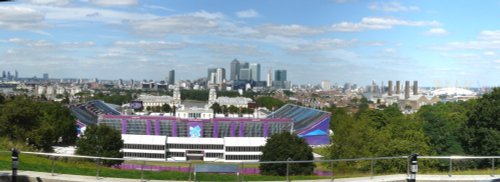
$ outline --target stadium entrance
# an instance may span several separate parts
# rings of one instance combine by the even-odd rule
[[[200,150],[187,150],[186,153],[186,160],[190,161],[195,160],[199,160],[203,161],[204,157],[204,151]]]

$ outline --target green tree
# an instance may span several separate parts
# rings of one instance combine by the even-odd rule
[[[232,114],[240,112],[239,111],[239,110],[236,106],[232,105],[230,105],[227,110],[228,110],[228,112]]]
[[[256,99],[256,105],[259,107],[265,107],[269,110],[277,109],[278,108],[279,108],[286,104],[282,101],[278,99],[271,97],[267,96],[263,96]]]
[[[210,107],[213,111],[215,116],[216,113],[221,113],[222,111],[222,109],[220,105],[218,104],[220,103],[215,103]]]
[[[423,122],[423,128],[426,135],[429,139],[429,145],[434,150],[437,155],[461,155],[465,154],[461,144],[461,138],[464,127],[468,119],[467,115],[467,111],[470,110],[472,102],[449,102],[445,103],[439,103],[435,105],[422,106],[417,113],[417,116],[420,117]]]
[[[263,148],[262,154],[261,161],[286,161],[289,159],[296,161],[313,160],[312,148],[310,147],[304,139],[300,138],[296,135],[288,132],[282,132],[284,133],[274,134],[268,139],[266,144]],[[286,163],[274,163],[272,164],[260,164],[259,168],[262,175],[278,175],[282,176],[286,175]],[[313,170],[315,166],[314,163],[294,163],[290,165],[290,169],[289,174],[292,175],[308,175],[312,174]]]
[[[162,111],[167,113],[171,112],[172,109],[170,105],[168,104],[163,104],[161,109]]]
[[[81,137],[77,142],[77,149],[76,153],[79,155],[94,156],[102,157],[121,158],[123,157],[123,153],[120,151],[123,147],[124,144],[119,131],[117,131],[105,125],[88,125],[84,133]],[[120,164],[124,161],[116,160],[107,160],[103,161],[103,165],[110,166]]]
[[[75,120],[68,109],[59,103],[51,102],[37,102],[25,96],[17,96],[7,102],[0,107],[0,135],[8,138],[14,141],[26,143],[37,149],[49,152],[58,141],[62,144],[74,144],[76,137],[76,131]]]
[[[494,88],[492,92],[484,95],[478,100],[476,105],[472,109],[469,115],[469,117],[464,130],[464,139],[463,137],[464,148],[466,149],[466,153],[470,155],[483,155],[481,156],[498,155],[500,152],[500,130],[500,88]]]

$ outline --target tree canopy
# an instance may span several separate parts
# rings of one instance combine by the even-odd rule
[[[286,161],[289,159],[296,161],[313,160],[312,148],[310,147],[304,139],[300,138],[296,135],[288,132],[282,132],[284,133],[275,134],[270,137],[267,141],[266,145],[263,147],[261,161]],[[282,163],[277,164],[260,164],[259,168],[262,175],[278,175],[282,176],[286,175],[286,164]],[[315,166],[313,163],[295,163],[290,165],[290,175],[300,175],[298,174],[308,175],[312,174],[313,170]]]
[[[76,153],[80,155],[94,156],[105,157],[118,158],[122,158],[123,154],[120,150],[122,149],[124,144],[119,131],[117,131],[105,125],[88,125],[84,133],[81,137],[77,142],[77,149]],[[110,166],[122,163],[124,161],[107,160],[102,162],[106,165]]]
[[[59,143],[67,145],[75,143],[77,134],[75,120],[68,109],[59,103],[49,102],[37,102],[26,96],[17,96],[5,101],[5,103],[0,105],[0,137],[6,137],[14,141],[25,143],[32,146],[36,149],[49,152],[52,151],[52,146]]]
[[[464,128],[464,144],[466,151],[466,153],[476,155],[498,155],[500,151],[500,88],[495,88],[493,92],[483,95],[482,98],[478,99],[476,105],[471,110]]]
[[[281,107],[286,104],[284,102],[278,99],[271,97],[267,96],[263,96],[256,99],[256,105],[259,107],[265,107],[269,110],[272,110],[277,109]]]

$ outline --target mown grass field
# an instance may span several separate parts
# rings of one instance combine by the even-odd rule
[[[81,175],[92,176],[96,176],[97,170],[97,166],[95,162],[76,160],[63,160],[65,161],[58,160],[55,164],[55,173]],[[51,160],[47,157],[30,155],[28,154],[21,154],[20,157],[19,170],[46,172],[51,172]],[[137,179],[141,179],[141,171],[137,170],[124,170],[101,166],[99,166],[100,171],[98,176],[105,177],[126,178]],[[155,171],[144,171],[144,179],[161,180],[189,180],[189,173],[172,171],[163,171],[159,172]],[[201,174],[197,174],[197,179],[204,181],[234,181],[237,179],[235,174],[207,174],[203,173]],[[243,175],[244,180],[255,181],[266,181],[285,180],[285,177],[275,176],[253,175]],[[10,158],[10,152],[0,152],[0,170],[10,170],[11,159]],[[300,180],[313,179],[323,179],[329,177],[311,176],[291,176],[290,179]]]

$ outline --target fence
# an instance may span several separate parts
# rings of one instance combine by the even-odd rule
[[[21,152],[19,170],[49,172],[53,175],[64,174],[75,174],[75,171],[71,171],[71,167],[77,169],[77,175],[95,175],[96,179],[102,179],[103,176],[114,177],[135,178],[144,181],[147,179],[193,180],[194,165],[199,164],[210,163],[199,161],[162,161],[142,159],[124,158],[114,158],[46,153],[30,152]],[[396,156],[394,157],[383,157],[327,160],[295,161],[270,161],[248,162],[232,163],[239,166],[239,176],[219,175],[216,179],[223,178],[228,181],[263,180],[284,180],[289,181],[297,179],[331,179],[343,177],[365,176],[373,178],[375,175],[390,174],[404,174],[409,175],[410,164],[407,156]],[[471,167],[475,170],[488,170],[491,176],[496,175],[495,164],[500,156],[419,156],[419,174],[431,172],[440,173],[446,172],[451,177],[454,172],[464,171]],[[321,176],[300,177],[289,175],[289,170],[291,165],[301,163],[312,163],[316,164],[316,168],[323,169],[325,173]],[[282,177],[263,177],[259,175],[252,175],[250,171],[262,164],[283,164],[286,169],[286,176]],[[103,161],[123,161],[132,170],[111,169],[103,166]],[[0,151],[0,162],[5,161],[10,161],[10,151]],[[162,169],[179,172],[170,176],[161,174]],[[470,160],[479,160],[480,165],[474,163]],[[82,159],[88,161],[93,161],[94,164],[87,162],[81,162]],[[33,156],[46,156],[44,157],[34,158]],[[487,168],[483,167],[488,163],[490,164]],[[29,160],[41,160],[31,162]],[[209,176],[207,179],[214,179]],[[447,171],[442,170],[447,167]],[[358,170],[358,172],[353,172],[353,170]],[[6,166],[2,166],[6,170]]]

